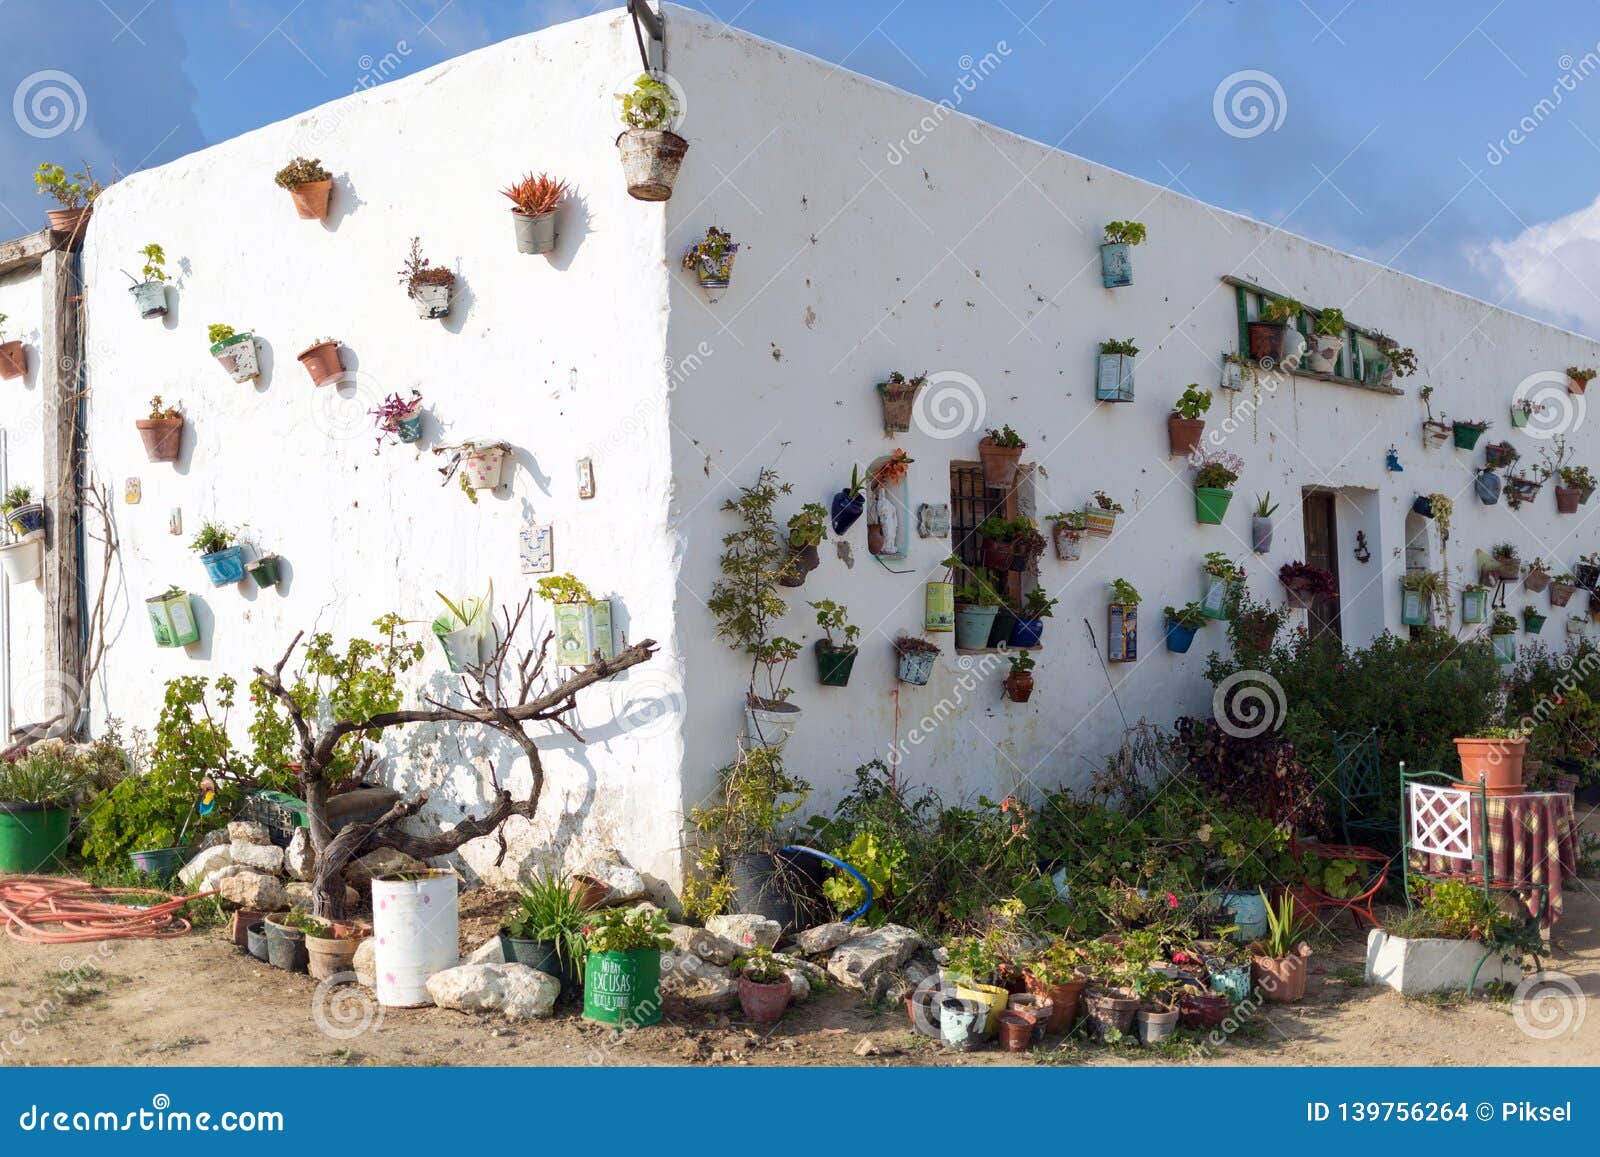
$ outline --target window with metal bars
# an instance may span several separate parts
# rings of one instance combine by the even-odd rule
[[[952,462],[950,466],[950,529],[953,552],[965,564],[972,567],[981,567],[981,544],[975,529],[984,519],[992,515],[1003,518],[1015,518],[1017,511],[1017,493],[1015,489],[986,488],[981,463],[965,462]],[[995,577],[1003,582],[1000,590],[1014,600],[1020,596],[1021,576],[1013,572]]]

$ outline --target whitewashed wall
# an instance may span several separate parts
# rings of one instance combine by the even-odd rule
[[[583,747],[557,732],[542,744],[551,776],[536,829],[515,820],[512,867],[615,845],[649,876],[675,881],[678,741],[673,722],[629,728],[678,687],[671,541],[663,531],[670,480],[665,421],[663,209],[627,198],[613,141],[618,129],[614,97],[639,70],[626,18],[611,13],[500,44],[117,182],[97,204],[86,250],[93,468],[120,493],[129,476],[143,481],[141,504],[118,507],[123,551],[117,585],[115,641],[97,690],[96,715],[152,725],[167,681],[178,674],[247,676],[254,664],[271,664],[297,630],[361,634],[387,610],[413,619],[429,650],[411,694],[443,695],[452,685],[426,625],[442,608],[433,593],[480,594],[492,579],[497,600],[515,603],[536,579],[519,571],[518,530],[528,521],[554,524],[555,564],[614,600],[619,644],[651,636],[663,643],[658,658],[580,700]],[[513,747],[469,733],[421,728],[390,736],[386,771],[400,788],[435,788],[429,815],[445,822],[483,803],[490,759],[514,788],[528,781]],[[281,589],[211,588],[188,542],[206,517],[242,525],[286,561]],[[558,250],[549,257],[517,254],[504,187],[528,171],[549,170],[575,187],[560,213]],[[443,488],[428,447],[476,435],[515,445],[515,475],[508,488],[471,506],[454,482]],[[455,310],[444,321],[419,320],[396,277],[412,237],[459,274]],[[272,175],[295,154],[320,157],[337,178],[328,222],[300,220]],[[154,647],[142,602],[176,582],[194,594],[204,641],[181,651]],[[392,445],[375,454],[369,406],[415,387],[427,398],[423,452]],[[165,320],[140,320],[126,292],[139,247],[161,242],[176,278]],[[153,393],[180,404],[187,421],[181,460],[170,465],[147,462],[134,426]],[[209,355],[206,328],[220,321],[258,334],[264,373],[255,384],[235,384]],[[348,384],[316,390],[294,355],[323,335],[341,340]],[[579,501],[577,460],[593,456],[598,494]],[[494,847],[481,840],[467,859],[485,872]],[[171,510],[181,510],[183,535],[168,534]],[[535,623],[548,623],[548,606],[535,604]]]
[[[1013,424],[1040,472],[1037,514],[1078,508],[1098,487],[1128,506],[1111,541],[1088,540],[1081,563],[1044,560],[1040,581],[1062,599],[1038,652],[1037,689],[1027,706],[1002,701],[1003,663],[902,761],[902,777],[953,798],[1083,781],[1116,745],[1125,719],[1161,722],[1210,708],[1204,657],[1226,642],[1213,624],[1184,658],[1163,649],[1160,609],[1196,598],[1201,557],[1214,549],[1245,557],[1254,595],[1281,600],[1278,567],[1305,554],[1298,499],[1305,485],[1344,489],[1338,512],[1347,641],[1360,644],[1386,627],[1398,630],[1405,514],[1415,494],[1439,490],[1459,497],[1448,555],[1452,585],[1463,580],[1474,549],[1504,539],[1568,567],[1600,540],[1593,502],[1577,517],[1557,517],[1550,489],[1520,511],[1478,505],[1469,488],[1479,453],[1422,450],[1420,402],[1302,378],[1244,409],[1244,396],[1218,394],[1208,428],[1232,414],[1238,426],[1221,444],[1247,461],[1224,526],[1196,525],[1189,469],[1167,455],[1166,412],[1188,382],[1217,385],[1220,353],[1237,348],[1234,292],[1218,279],[1232,274],[1319,306],[1340,305],[1353,324],[1386,331],[1418,350],[1422,371],[1403,385],[1434,384],[1436,410],[1494,419],[1489,438],[1506,437],[1511,390],[1530,373],[1600,363],[1596,344],[1218,210],[957,115],[824,63],[673,8],[667,67],[688,93],[690,150],[669,213],[669,257],[718,224],[741,241],[733,286],[711,305],[689,275],[672,270],[671,357],[696,366],[673,395],[674,525],[684,552],[679,609],[689,674],[685,804],[701,799],[734,746],[747,667],[718,641],[702,602],[717,577],[718,538],[734,525],[717,507],[767,463],[795,486],[783,518],[805,501],[826,502],[858,466],[898,445],[912,454],[911,502],[947,502],[950,461],[977,459],[978,429],[944,441],[921,432],[885,439],[874,384],[892,370],[961,372],[978,382],[988,425]],[[781,631],[810,643],[818,636],[806,598],[844,602],[865,636],[849,689],[820,688],[809,652],[791,672],[806,719],[788,749],[790,767],[814,784],[813,808],[832,804],[862,761],[881,755],[942,700],[954,701],[964,673],[950,642],[928,688],[896,687],[891,637],[921,627],[923,588],[951,543],[913,539],[907,574],[890,574],[866,554],[864,519],[847,535],[853,567],[824,544],[822,565],[793,597]],[[1104,656],[1107,582],[1120,575],[1142,591],[1140,662],[1103,671],[1083,621],[1088,619]],[[1133,337],[1141,348],[1134,405],[1095,403],[1092,384],[1099,341]],[[1149,242],[1134,251],[1135,284],[1111,291],[1100,287],[1098,244],[1106,221],[1133,218],[1148,224]],[[1251,498],[1268,490],[1283,504],[1272,554],[1249,554]],[[1572,437],[1581,461],[1600,466],[1592,421]],[[1373,560],[1363,567],[1352,558],[1356,532],[1364,530]],[[1386,472],[1385,449],[1398,445],[1405,473]],[[1563,619],[1552,615],[1545,640],[1559,645]],[[1528,462],[1539,443],[1511,433]]]
[[[29,367],[23,378],[0,382],[0,396],[5,399],[0,431],[4,439],[3,464],[0,468],[0,490],[16,484],[30,484],[37,500],[51,501],[44,484],[47,476],[43,454],[43,404],[40,385],[40,360],[45,303],[43,282],[38,265],[0,276],[0,312],[6,315],[4,339],[24,342]],[[4,674],[0,674],[9,715],[4,721],[7,729],[47,718],[53,706],[47,700],[51,683],[45,657],[45,606],[42,580],[15,587],[0,580],[0,629],[4,629]]]

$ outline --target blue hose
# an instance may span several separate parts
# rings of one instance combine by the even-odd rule
[[[847,924],[853,922],[867,913],[871,907],[874,899],[874,893],[871,885],[861,872],[849,864],[832,856],[808,847],[793,845],[782,847],[781,852],[792,853],[805,853],[816,857],[850,874],[861,886],[865,894],[865,902],[854,912],[842,921]]]

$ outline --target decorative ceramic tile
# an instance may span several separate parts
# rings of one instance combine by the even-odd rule
[[[140,503],[142,496],[142,481],[136,477],[125,478],[124,491],[124,503],[130,505],[136,505]]]
[[[923,503],[918,506],[917,515],[919,536],[923,538],[947,538],[950,532],[950,509],[948,504],[937,504]]]
[[[595,493],[595,481],[592,460],[588,458],[583,458],[578,461],[578,480],[579,498],[584,499],[594,498]]]
[[[521,567],[523,573],[553,573],[553,529],[551,524],[529,524],[519,531]]]

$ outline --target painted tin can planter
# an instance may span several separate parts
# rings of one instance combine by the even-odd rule
[[[1183,654],[1188,652],[1197,633],[1198,628],[1185,626],[1169,617],[1166,621],[1166,646],[1170,653]]]
[[[1473,450],[1487,427],[1479,425],[1455,423],[1452,428],[1455,448],[1469,450]]]
[[[1114,402],[1133,402],[1135,386],[1134,379],[1134,358],[1126,355],[1116,354],[1099,354],[1096,384],[1096,400]]]
[[[1222,523],[1233,495],[1232,490],[1210,487],[1195,487],[1195,510],[1197,523],[1217,525]]]
[[[211,345],[211,354],[236,382],[247,381],[259,376],[259,360],[253,334],[243,333]]]
[[[1540,634],[1547,620],[1547,616],[1525,611],[1523,617],[1524,631],[1530,634]]]
[[[859,518],[865,509],[865,495],[861,493],[851,495],[847,487],[835,494],[831,502],[830,522],[836,535],[844,535]]]
[[[133,285],[129,291],[142,318],[146,319],[165,315],[167,311],[166,290],[165,283],[160,281],[147,281]]]
[[[1272,323],[1257,321],[1252,321],[1247,324],[1247,333],[1250,358],[1258,362],[1275,361],[1281,357],[1287,326],[1281,323]]]
[[[886,436],[910,430],[917,394],[921,387],[920,383],[904,382],[883,382],[876,385],[880,396],[884,426]]]
[[[241,546],[234,546],[225,549],[200,556],[200,560],[205,568],[213,586],[219,587],[241,582],[245,577],[245,570],[242,555],[243,551]]]
[[[950,582],[931,581],[925,584],[925,603],[924,630],[930,632],[946,632],[955,630],[955,621],[954,584]]]
[[[157,647],[182,647],[199,641],[200,634],[187,593],[179,591],[163,594],[146,600],[147,611]]]
[[[1517,651],[1515,634],[1505,633],[1507,634],[1494,634],[1490,637],[1497,662],[1503,665],[1515,664]]]
[[[1214,992],[1224,994],[1232,1004],[1240,1004],[1250,996],[1251,986],[1250,964],[1246,962],[1229,968],[1218,968],[1214,964],[1208,966],[1210,986]]]
[[[512,209],[516,248],[519,253],[530,254],[545,254],[554,250],[556,242],[556,210],[535,217]]]
[[[980,1047],[985,1035],[984,1031],[988,1012],[987,1004],[947,996],[940,1004],[939,1024],[941,1037],[946,1046],[957,1051],[972,1051]]]
[[[247,569],[251,577],[259,588],[266,588],[276,586],[280,579],[279,557],[274,554],[268,554],[251,562]]]
[[[1220,905],[1232,914],[1233,922],[1237,927],[1231,938],[1241,943],[1263,939],[1268,933],[1268,920],[1266,903],[1258,892],[1230,891],[1223,894]]]
[[[1419,591],[1402,589],[1401,620],[1403,625],[1412,626],[1423,626],[1427,624],[1428,618],[1428,611],[1426,603]]]
[[[480,651],[482,639],[478,632],[469,626],[441,633],[436,630],[435,634],[445,655],[449,672],[458,674],[477,666],[481,662]]]
[[[1529,412],[1516,406],[1512,406],[1510,413],[1511,425],[1515,428],[1524,428],[1528,426],[1531,416]]]
[[[1252,551],[1259,554],[1264,554],[1270,552],[1273,539],[1273,524],[1270,518],[1254,515],[1252,519],[1251,537]]]
[[[904,651],[897,650],[897,677],[900,682],[916,686],[925,686],[929,681],[934,662],[937,656],[937,651],[908,650]]]
[[[505,467],[509,460],[508,448],[499,444],[477,447],[462,457],[460,468],[462,475],[475,491],[492,491],[500,487],[504,481]]]
[[[987,647],[999,608],[991,606],[964,606],[956,606],[954,618],[955,646],[962,650],[981,650]]]
[[[26,372],[26,358],[25,347],[21,341],[13,341],[0,344],[0,379],[13,380],[24,376]]]
[[[43,529],[45,514],[45,507],[39,502],[30,502],[13,508],[6,512],[7,520],[15,534],[24,536]]]
[[[336,381],[343,372],[338,352],[338,342],[331,340],[316,343],[299,353],[297,357],[316,386],[321,386]]]
[[[418,317],[424,319],[435,319],[448,316],[450,312],[452,286],[448,284],[422,284],[413,287],[414,303]]]
[[[1069,561],[1081,559],[1083,531],[1075,529],[1063,523],[1056,523],[1052,530],[1052,539],[1058,560]]]
[[[1462,621],[1464,625],[1481,624],[1487,620],[1488,610],[1488,590],[1479,589],[1477,590],[1462,590],[1461,595]]]
[[[0,545],[0,564],[9,583],[13,585],[23,585],[38,580],[42,567],[44,533],[40,531],[26,536],[17,542]]]
[[[1009,644],[1011,647],[1037,649],[1040,645],[1045,624],[1042,618],[1031,618],[1016,617],[1010,633]]]
[[[814,649],[817,660],[819,680],[823,686],[841,687],[847,686],[858,651],[856,647],[836,647],[824,639],[815,641]]]
[[[139,419],[135,423],[148,458],[152,462],[174,462],[180,454],[184,418]]]
[[[395,425],[395,433],[399,441],[404,444],[410,444],[419,441],[422,435],[423,419],[420,401],[415,407],[397,421]]]
[[[1085,532],[1098,537],[1110,537],[1113,533],[1118,512],[1104,510],[1097,507],[1085,507],[1083,513],[1086,521]]]
[[[660,1023],[662,1012],[660,992],[660,949],[644,948],[628,951],[590,952],[585,959],[583,1016],[586,1020],[629,1027],[642,1027]]]
[[[1134,662],[1137,658],[1137,604],[1123,604],[1111,603],[1108,609],[1108,657],[1110,662]]]
[[[1101,245],[1101,254],[1103,285],[1106,288],[1124,287],[1132,284],[1133,280],[1131,265],[1131,247],[1128,243],[1108,242]]]
[[[983,1020],[981,1028],[985,1037],[994,1037],[998,1033],[1000,1013],[1004,1012],[1010,994],[1006,988],[991,984],[977,982],[964,977],[954,978],[954,989],[957,1000],[975,1005],[980,1009]]]
[[[1229,580],[1213,575],[1202,569],[1200,573],[1201,611],[1209,619],[1222,620],[1228,617],[1228,597],[1230,586]]]
[[[451,871],[429,870],[376,877],[371,885],[375,947],[376,994],[379,1004],[389,1007],[416,1007],[433,1004],[425,983],[434,974],[456,966],[459,960],[457,877]]]
[[[1330,374],[1334,373],[1344,346],[1344,334],[1331,336],[1315,334],[1308,341],[1310,367],[1313,372]]]
[[[557,604],[553,609],[556,649],[558,666],[584,667],[615,656],[610,601],[602,599],[590,602]]]
[[[620,152],[628,194],[635,199],[652,202],[667,201],[670,197],[689,143],[675,133],[661,130],[627,129],[619,135],[616,142]]]

